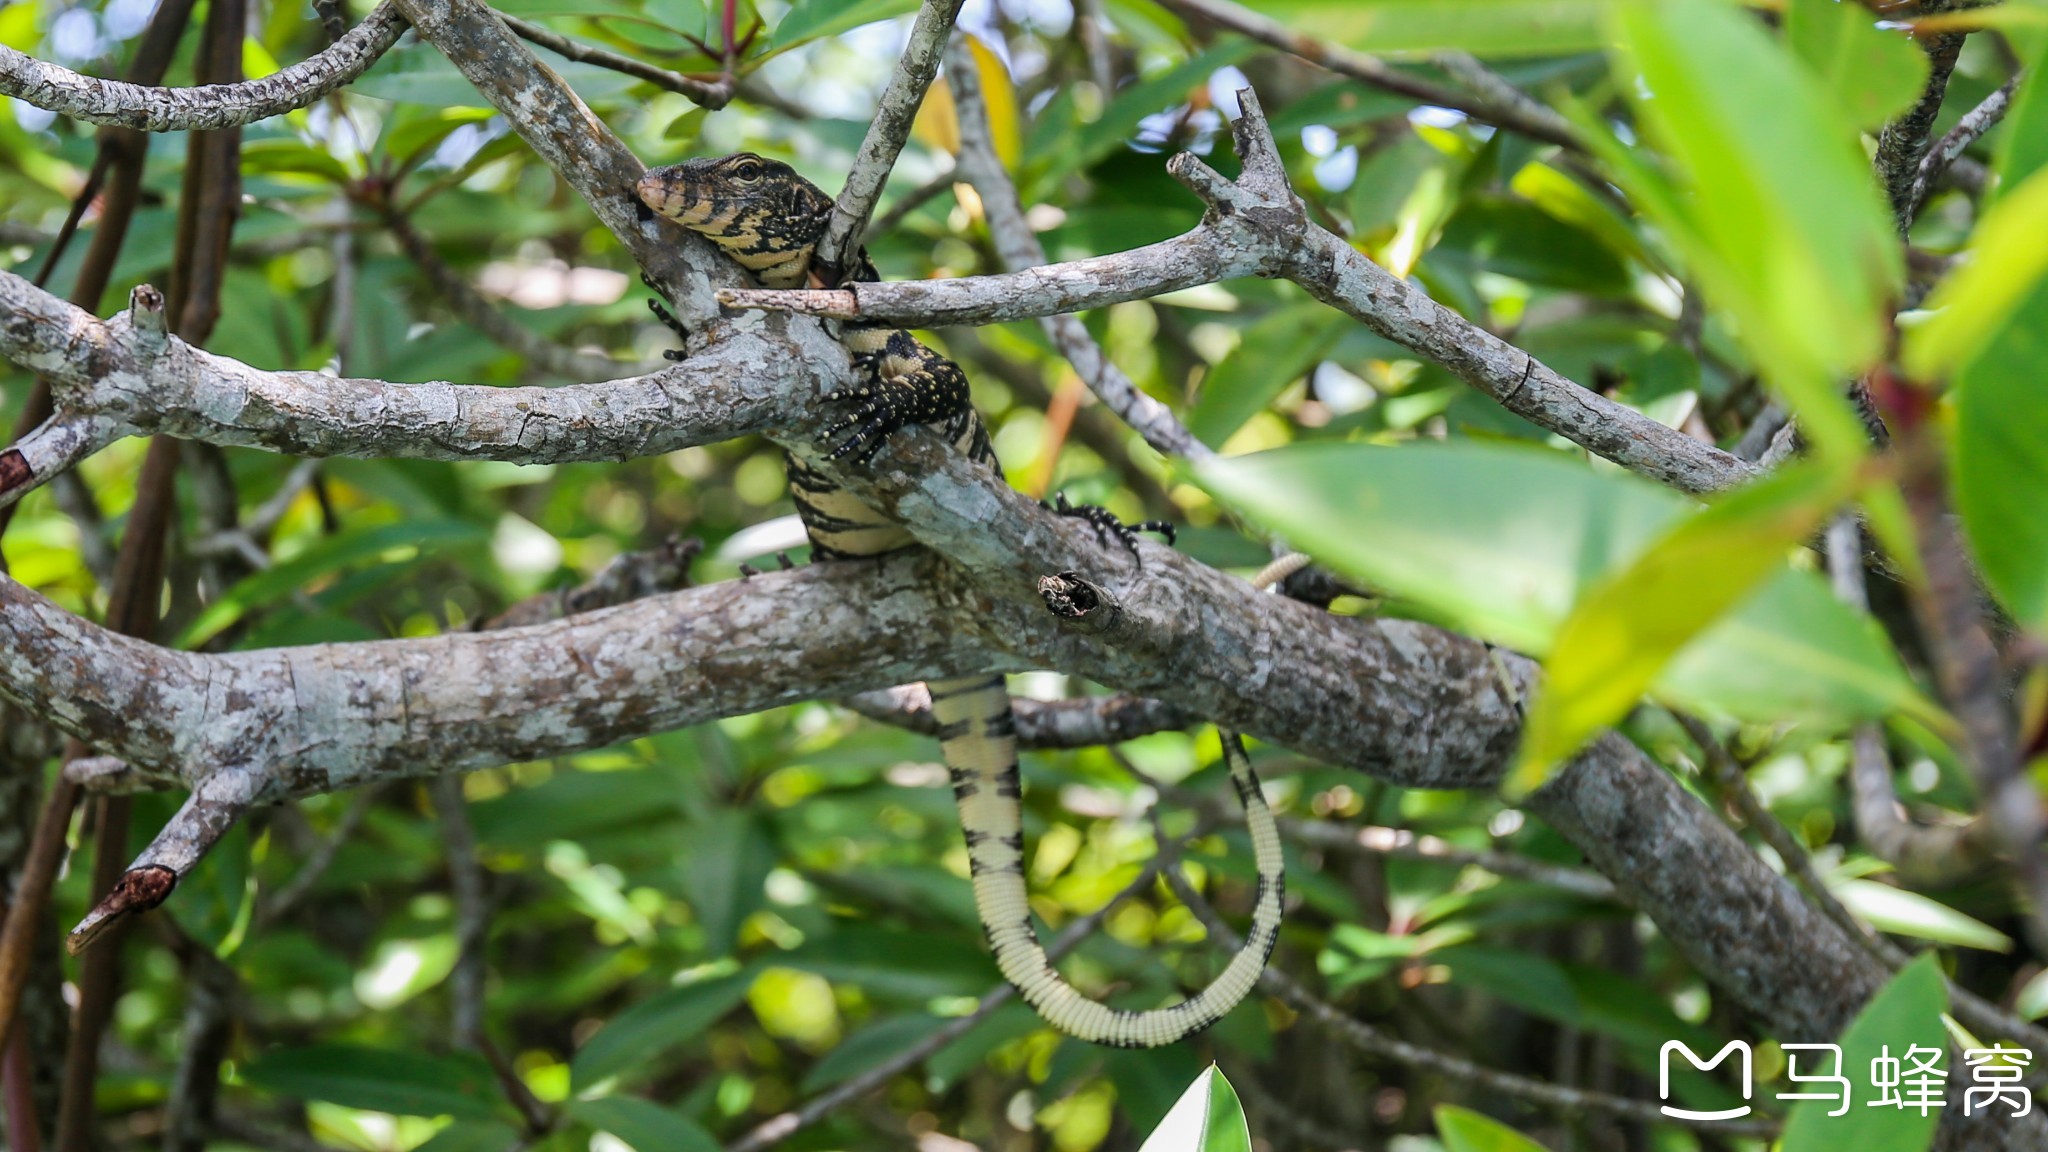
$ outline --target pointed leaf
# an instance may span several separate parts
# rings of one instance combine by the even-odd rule
[[[1541,1145],[1504,1124],[1470,1110],[1450,1105],[1439,1105],[1434,1112],[1438,1135],[1442,1138],[1446,1152],[1548,1152]]]
[[[1140,1147],[1139,1152],[1251,1152],[1251,1139],[1242,1106],[1234,1090],[1218,1068],[1212,1065],[1198,1076]]]
[[[1848,879],[1830,888],[1846,907],[1883,931],[1988,951],[2010,952],[2015,944],[2009,936],[1942,903],[1913,892],[1862,879]]]
[[[1866,433],[1841,396],[1838,382],[1869,364],[1885,350],[1888,304],[1902,278],[1900,246],[1873,184],[1857,135],[1816,80],[1746,11],[1716,0],[1630,0],[1617,8],[1617,81],[1629,96],[1643,132],[1673,164],[1675,187],[1581,115],[1590,143],[1676,244],[1713,303],[1735,321],[1755,363],[1798,413],[1803,430],[1820,454],[1859,455],[1867,449]]]
[[[1705,511],[1684,520],[1625,569],[1584,597],[1561,627],[1545,666],[1545,680],[1529,712],[1519,764],[1508,785],[1509,795],[1525,794],[1545,781],[1553,768],[1592,736],[1623,717],[1678,652],[1783,566],[1789,549],[1809,536],[1848,493],[1852,472],[1816,463],[1790,468],[1720,498]]]
[[[616,1096],[587,1100],[571,1100],[567,1109],[575,1119],[593,1128],[610,1134],[639,1152],[718,1152],[719,1142],[698,1123],[680,1113],[643,1099]]]
[[[271,1052],[241,1070],[244,1082],[273,1093],[372,1111],[415,1116],[449,1115],[486,1121],[501,1114],[495,1077],[481,1058],[459,1055],[434,1056],[423,1053],[336,1045],[323,1045]]]
[[[1941,1048],[1948,1042],[1940,1017],[1946,1006],[1946,993],[1936,954],[1926,952],[1900,971],[1863,1009],[1838,1041],[1843,1053],[1839,1068],[1829,1068],[1826,1052],[1799,1053],[1802,1075],[1838,1073],[1858,1089],[1845,1116],[1827,1115],[1840,1106],[1835,1100],[1806,1100],[1793,1104],[1782,1139],[1781,1152],[1925,1152],[1943,1109],[1928,1110],[1869,1107],[1872,1061],[1886,1055],[1899,1061],[1913,1045]]]
[[[1854,0],[1792,0],[1785,12],[1785,38],[1790,47],[1833,96],[1846,119],[1858,127],[1875,130],[1911,107],[1919,98],[1929,70],[1927,58],[1904,31],[1880,26],[1874,13]]]
[[[642,1066],[659,1054],[690,1041],[743,1002],[755,973],[743,971],[734,975],[704,980],[665,992],[622,1012],[581,1047],[571,1063],[572,1083],[581,1088]]]

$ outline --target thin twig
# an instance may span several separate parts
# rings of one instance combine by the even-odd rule
[[[1920,162],[1911,187],[1909,213],[1916,215],[1936,183],[1974,142],[2002,120],[2010,106],[2012,96],[2022,76],[2016,74],[1960,118],[1957,123],[1928,149]]]
[[[451,774],[435,778],[428,787],[439,825],[454,903],[457,959],[450,977],[451,1027],[456,1044],[479,1049],[484,1039],[484,988],[490,911],[483,869],[476,855],[476,836],[467,811],[461,776]]]
[[[1497,875],[1530,881],[1594,900],[1619,899],[1611,881],[1591,870],[1563,866],[1509,853],[1465,849],[1433,836],[1421,835],[1402,829],[1374,826],[1352,826],[1321,821],[1281,819],[1282,833],[1302,843],[1335,850],[1464,867],[1474,867]]]
[[[964,40],[957,37],[948,61],[949,84],[954,95],[961,140],[960,169],[980,196],[992,238],[1008,272],[1044,266],[1047,256],[1027,221],[1014,183],[995,152],[986,106],[980,89],[977,68]],[[1215,454],[1191,434],[1170,409],[1141,390],[1114,365],[1077,318],[1064,314],[1041,318],[1041,326],[1101,402],[1162,454],[1200,461]]]
[[[946,42],[964,0],[923,0],[904,51],[889,80],[816,250],[816,259],[828,282],[836,281],[860,243],[870,217],[909,134],[917,112],[937,73]]]
[[[1477,120],[1573,150],[1582,149],[1569,122],[1555,111],[1517,91],[1496,76],[1477,95],[1428,81],[1391,67],[1375,57],[1296,31],[1276,20],[1226,0],[1157,0],[1162,6],[1186,16],[1194,16],[1280,50],[1328,70],[1425,104],[1460,111]]]
[[[1949,884],[1982,870],[1991,859],[1991,830],[1980,814],[1962,825],[1921,825],[1908,819],[1898,800],[1893,781],[1893,771],[1881,724],[1860,724],[1852,734],[1850,776],[1855,826],[1859,840],[1913,883]],[[1837,598],[1862,613],[1868,610],[1862,530],[1856,517],[1844,515],[1831,522],[1824,539],[1831,584]]]
[[[299,865],[291,879],[259,903],[255,918],[259,926],[273,925],[295,908],[323,877],[341,849],[353,836],[384,791],[382,784],[372,784],[357,791],[330,832]]]
[[[710,81],[657,67],[624,55],[574,41],[542,25],[500,12],[500,19],[521,38],[546,48],[570,60],[593,65],[648,81],[663,89],[683,95],[705,108],[715,110],[725,107],[733,97],[738,82],[730,70]]]
[[[1184,710],[1147,698],[1121,694],[1051,701],[1016,698],[1011,702],[1019,746],[1036,749],[1092,747],[1117,743],[1158,732],[1186,728],[1193,722]],[[866,717],[927,735],[938,734],[927,689],[921,684],[861,693],[840,701],[844,706]]]
[[[501,346],[547,371],[573,380],[608,380],[624,374],[647,369],[562,346],[521,326],[490,303],[445,262],[402,212],[388,204],[380,206],[381,215],[402,249],[461,319]]]

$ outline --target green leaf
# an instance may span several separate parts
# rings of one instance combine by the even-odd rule
[[[2026,1020],[2037,1020],[2048,1015],[2048,970],[2044,970],[2028,980],[2014,999],[2014,1012]]]
[[[1258,10],[1298,29],[1313,29],[1315,35],[1377,54],[1461,50],[1490,57],[1525,57],[1585,52],[1602,46],[1602,20],[1611,4],[1608,0],[1292,0],[1263,0]]]
[[[1237,1094],[1217,1067],[1213,1064],[1196,1078],[1141,1146],[1139,1152],[1251,1152],[1249,1129]]]
[[[1445,1152],[1546,1152],[1542,1145],[1499,1122],[1470,1110],[1450,1105],[1440,1105],[1433,1111],[1438,1134],[1444,1143]]]
[[[871,992],[907,1000],[925,1000],[936,997],[977,995],[1000,977],[984,947],[979,942],[877,926],[847,925],[808,940],[796,950],[775,957],[779,965],[814,973],[834,982],[859,985]]]
[[[923,1041],[947,1025],[948,1021],[926,1013],[914,1013],[886,1019],[862,1029],[845,1038],[805,1073],[800,1086],[802,1092],[808,1095],[850,1078]]]
[[[659,1054],[690,1041],[737,1007],[744,999],[755,975],[749,970],[732,975],[704,980],[667,991],[624,1011],[586,1042],[571,1061],[571,1082],[580,1089],[625,1072],[639,1069]]]
[[[385,154],[400,161],[405,167],[411,167],[432,153],[449,135],[462,126],[487,121],[495,112],[489,109],[458,107],[437,110],[423,115],[416,112],[385,133],[380,141]]]
[[[1632,561],[1697,507],[1684,497],[1627,474],[1597,471],[1549,450],[1494,444],[1416,444],[1394,448],[1324,441],[1216,461],[1199,468],[1198,478],[1216,496],[1344,575],[1399,599],[1401,609],[1536,656],[1549,651],[1560,627],[1584,591]],[[1941,714],[1921,696],[1872,620],[1841,605],[1814,574],[1787,569],[1682,649],[1652,685],[1652,692],[1681,706],[1716,708],[1760,722],[1831,721],[1880,717],[1902,709],[1931,724],[1944,724]]]
[[[1328,353],[1350,324],[1348,318],[1317,302],[1301,302],[1266,313],[1243,332],[1241,342],[1206,376],[1187,420],[1189,431],[1212,447],[1218,447]]]
[[[307,175],[338,186],[346,185],[353,177],[342,162],[326,151],[289,138],[251,140],[241,147],[244,173],[292,174]]]
[[[1559,630],[1545,667],[1545,681],[1528,715],[1519,763],[1506,788],[1510,795],[1524,795],[1545,781],[1554,767],[1593,736],[1625,715],[1680,650],[1783,566],[1789,549],[1808,537],[1847,494],[1853,473],[1816,462],[1787,469],[1721,497],[1701,513],[1685,519],[1620,573],[1583,597]]]
[[[1913,892],[1862,879],[1846,879],[1830,888],[1846,907],[1883,931],[1988,951],[2010,952],[2015,944],[2009,936],[1942,903]]]
[[[1454,984],[1477,988],[1534,1015],[1573,1025],[1580,1023],[1577,994],[1568,975],[1561,967],[1545,958],[1524,953],[1475,945],[1458,945],[1429,952],[1429,961],[1449,966]]]
[[[324,1045],[270,1052],[241,1070],[246,1083],[276,1094],[378,1112],[429,1117],[443,1115],[487,1121],[500,1115],[496,1082],[488,1066],[479,1058],[460,1053],[434,1057],[424,1053],[338,1045]]]
[[[1903,276],[1900,246],[1870,176],[1858,136],[1820,85],[1745,10],[1713,0],[1628,0],[1617,7],[1617,82],[1630,99],[1642,131],[1673,162],[1671,177],[1633,153],[1583,107],[1575,118],[1600,159],[1674,243],[1711,299],[1733,320],[1763,375],[1787,398],[1818,454],[1854,457],[1867,451],[1867,435],[1841,395],[1838,380],[1855,374],[1884,353],[1889,305]]]
[[[2038,635],[2048,635],[2048,501],[2048,389],[2043,389],[2039,367],[2048,361],[2048,282],[2044,282],[1990,345],[1986,353],[1959,375],[1954,393],[1954,496],[1974,555],[1987,582],[2015,619]],[[2028,183],[2039,183],[2048,176],[2046,168]]]
[[[705,934],[705,946],[711,957],[724,957],[735,951],[740,925],[762,905],[765,879],[776,863],[777,853],[762,815],[750,809],[724,808],[715,811],[688,829],[687,859],[683,867],[684,888]]]
[[[255,609],[269,605],[317,580],[348,567],[375,560],[397,550],[424,552],[485,539],[482,528],[463,520],[405,520],[362,528],[351,528],[324,539],[295,556],[239,581],[198,615],[173,644],[177,647],[197,647]]]
[[[1826,1052],[1798,1053],[1802,1075],[1839,1073],[1861,1089],[1844,1116],[1827,1115],[1841,1105],[1835,1100],[1801,1100],[1791,1108],[1779,1152],[1925,1152],[1943,1109],[1920,1110],[1868,1107],[1872,1062],[1886,1054],[1900,1061],[1913,1045],[1942,1048],[1948,1040],[1940,1018],[1947,1000],[1937,956],[1930,952],[1915,959],[1874,996],[1839,1040],[1842,1054],[1840,1068],[1829,1068]],[[1801,1087],[1801,1091],[1821,1091],[1816,1087]]]
[[[806,41],[840,34],[860,26],[900,16],[917,10],[919,0],[797,0],[773,31],[772,46],[774,51],[780,51]]]
[[[508,1124],[492,1121],[456,1120],[437,1131],[429,1140],[415,1148],[412,1152],[506,1152],[521,1145],[524,1136],[520,1130]]]
[[[1953,721],[1915,687],[1877,621],[1843,605],[1814,573],[1785,569],[1733,613],[1723,618],[1673,659],[1656,682],[1656,694],[1684,708],[1720,708],[1737,717],[1761,723],[1816,722],[1849,717],[1880,719],[1898,712],[1942,733],[1952,730]]]
[[[1874,130],[1910,108],[1919,98],[1930,68],[1926,56],[1903,31],[1880,27],[1873,13],[1855,0],[1792,0],[1785,10],[1785,41],[1833,96],[1849,123]]]
[[[1916,380],[1933,382],[1963,371],[1990,353],[1993,342],[2007,329],[2048,275],[2048,169],[2043,169],[2009,191],[1982,217],[1973,234],[1969,260],[1943,281],[1925,303],[1931,314],[1903,336],[1900,365]]]
[[[566,1108],[571,1116],[597,1130],[608,1133],[640,1152],[717,1152],[720,1146],[716,1139],[695,1121],[677,1112],[645,1100],[631,1097],[615,1096],[595,1099],[569,1101]]]
[[[1987,582],[2022,626],[2048,634],[2048,518],[2040,514],[2048,502],[2048,390],[2042,389],[2038,367],[2048,360],[2048,168],[2042,168],[2000,199],[1977,227],[1970,260],[1942,284],[1927,304],[1936,312],[1908,334],[1901,358],[1908,372],[1925,381],[1953,372],[1954,495],[1974,554]]]
[[[1414,601],[1438,619],[1501,644],[1534,653],[1545,652],[1582,590],[1627,560],[1685,512],[1684,498],[1649,484],[1603,475],[1545,449],[1466,443],[1420,444],[1395,448],[1323,441],[1224,459],[1199,469],[1201,480],[1214,494],[1342,573],[1381,591]]]
[[[1994,170],[1999,179],[1985,191],[1984,200],[1987,208],[2048,164],[2048,34],[2032,33],[2034,46],[2005,116],[1995,157]],[[2024,51],[2022,39],[2015,37],[2014,46]],[[2034,5],[2036,12],[2048,11],[2039,5]]]

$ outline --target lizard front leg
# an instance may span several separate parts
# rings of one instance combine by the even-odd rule
[[[856,401],[854,408],[825,429],[821,435],[827,440],[846,434],[828,453],[833,460],[851,455],[857,462],[868,462],[892,432],[910,424],[929,424],[952,420],[969,408],[971,391],[964,373],[956,364],[918,343],[906,331],[891,331],[879,347],[855,350],[855,362],[865,375],[861,383],[827,394],[826,401]]]

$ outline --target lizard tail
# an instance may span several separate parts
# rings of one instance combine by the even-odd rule
[[[1246,813],[1258,876],[1253,920],[1240,949],[1211,984],[1177,1005],[1154,1011],[1121,1011],[1087,998],[1055,972],[1032,925],[1025,882],[1021,795],[1012,710],[1003,676],[935,681],[929,687],[969,853],[976,904],[1000,971],[1028,1003],[1058,1030],[1083,1040],[1119,1047],[1152,1047],[1172,1043],[1212,1025],[1253,990],[1276,942],[1282,918],[1283,864],[1279,835],[1241,741],[1235,733],[1219,730],[1234,787]]]

